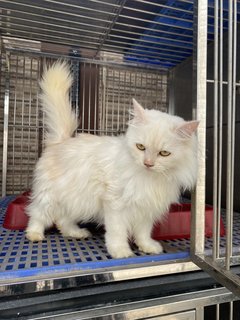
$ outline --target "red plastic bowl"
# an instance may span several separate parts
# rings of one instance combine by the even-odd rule
[[[152,232],[152,238],[159,240],[168,240],[175,239],[190,238],[191,213],[191,203],[184,203],[182,204],[175,204],[171,206],[170,211],[167,217],[163,221],[156,224],[155,225]],[[206,205],[205,210],[205,237],[212,237],[213,233],[213,207]],[[222,219],[220,221],[220,235],[223,236],[225,235],[225,231],[224,226]]]
[[[5,218],[3,223],[3,227],[7,229],[16,230],[22,230],[26,228],[28,223],[28,219],[29,219],[25,212],[25,209],[29,199],[30,192],[24,192],[24,193],[17,197],[8,205],[6,212]]]

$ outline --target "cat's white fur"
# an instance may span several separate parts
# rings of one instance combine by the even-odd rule
[[[69,66],[65,63],[58,62],[45,71],[41,82],[42,94],[42,105],[46,115],[46,123],[48,131],[46,138],[47,146],[36,166],[31,199],[27,212],[30,218],[26,233],[28,240],[39,241],[44,238],[44,230],[55,224],[64,236],[68,237],[85,238],[90,236],[89,230],[77,227],[77,223],[93,221],[104,223],[106,231],[105,239],[108,252],[115,258],[127,257],[133,255],[128,242],[129,237],[133,238],[140,250],[148,253],[159,254],[162,250],[160,243],[151,239],[151,231],[154,222],[160,219],[168,210],[171,203],[177,202],[182,189],[191,188],[195,185],[197,173],[197,146],[195,132],[198,125],[197,121],[185,122],[182,118],[153,110],[145,110],[133,99],[134,115],[129,125],[126,135],[118,137],[101,136],[95,136],[88,134],[81,134],[73,138],[72,135],[77,126],[77,121],[71,109],[69,98],[69,92],[72,82]],[[163,150],[172,153],[168,156],[162,156],[158,153]],[[136,144],[143,144],[146,149],[142,151],[137,148]]]

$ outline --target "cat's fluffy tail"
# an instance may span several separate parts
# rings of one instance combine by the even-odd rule
[[[43,110],[45,114],[45,122],[47,129],[46,138],[46,142],[48,145],[51,144],[59,143],[68,138],[72,136],[78,125],[77,119],[71,107],[71,102],[69,96],[69,90],[71,86],[73,80],[70,71],[69,65],[65,62],[58,61],[48,68],[45,68],[42,79],[40,82],[40,86],[42,90],[41,98]]]

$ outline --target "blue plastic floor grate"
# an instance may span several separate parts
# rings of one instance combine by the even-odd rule
[[[190,239],[180,239],[161,241],[165,251],[162,255],[146,255],[134,249],[135,256],[124,259],[113,259],[108,253],[105,246],[103,234],[95,234],[90,238],[84,240],[80,240],[69,238],[65,238],[56,231],[52,231],[46,234],[46,238],[42,242],[34,243],[28,241],[25,237],[24,231],[15,231],[4,229],[2,226],[6,209],[10,201],[14,199],[13,195],[0,200],[0,279],[25,277],[39,275],[46,273],[71,271],[85,269],[98,269],[110,267],[120,267],[124,265],[140,264],[165,260],[180,259],[189,257]],[[235,216],[234,231],[234,240],[239,249],[240,237],[240,215]],[[206,250],[211,250],[212,244],[212,240],[208,239],[206,245]],[[225,238],[221,238],[221,248],[224,248]]]
[[[105,246],[103,234],[97,234],[90,238],[84,240],[80,240],[69,238],[65,238],[56,231],[52,231],[46,235],[45,240],[35,243],[28,241],[25,237],[24,231],[18,230],[14,231],[2,228],[5,213],[7,206],[14,199],[13,195],[0,200],[0,278],[13,277],[21,277],[34,275],[49,272],[59,272],[84,269],[92,269],[126,265],[151,262],[171,259],[186,258],[189,254],[181,249],[178,253],[174,250],[160,255],[147,255],[135,250],[135,256],[127,259],[113,259],[108,253]]]

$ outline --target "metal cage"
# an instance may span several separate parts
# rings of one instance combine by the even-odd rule
[[[235,294],[240,296],[240,281],[234,267],[240,264],[240,209],[238,159],[240,150],[238,144],[239,132],[239,94],[240,90],[239,39],[240,3],[236,0],[176,0],[172,1],[118,0],[59,1],[55,0],[21,1],[0,0],[1,57],[0,93],[1,163],[2,168],[1,181],[2,190],[0,226],[0,291],[3,297],[20,289],[27,293],[51,290],[56,288],[81,286],[157,276],[204,269]],[[129,118],[132,97],[136,98],[145,108],[154,108],[191,119],[201,120],[198,131],[199,152],[199,173],[196,188],[192,195],[192,216],[191,239],[178,239],[161,241],[166,253],[156,256],[147,256],[135,250],[135,257],[119,261],[110,258],[106,251],[102,235],[97,235],[92,239],[84,241],[66,240],[58,234],[49,233],[45,242],[37,245],[27,242],[22,231],[5,230],[2,225],[6,208],[16,195],[30,188],[34,166],[44,147],[44,117],[41,111],[38,82],[41,77],[43,66],[60,58],[68,59],[71,64],[74,80],[71,92],[72,105],[79,119],[78,131],[101,135],[118,135],[125,132]],[[220,318],[220,304],[237,298],[223,287],[214,291],[218,298],[214,299],[209,292],[209,302],[199,294],[199,304],[186,297],[195,311],[179,315],[179,319],[203,319],[203,305],[216,305],[216,319]],[[214,206],[213,238],[205,238],[205,203]],[[185,304],[178,308],[177,299],[171,300],[176,312],[183,312]],[[132,319],[137,319],[135,311],[128,311],[128,305],[122,309]],[[224,221],[226,236],[220,236],[220,218]],[[148,316],[168,313],[153,308]],[[233,320],[233,302],[228,306]],[[139,304],[143,311],[139,315],[143,318],[145,305]],[[117,315],[120,310],[107,310]],[[159,304],[164,303],[160,298]]]

